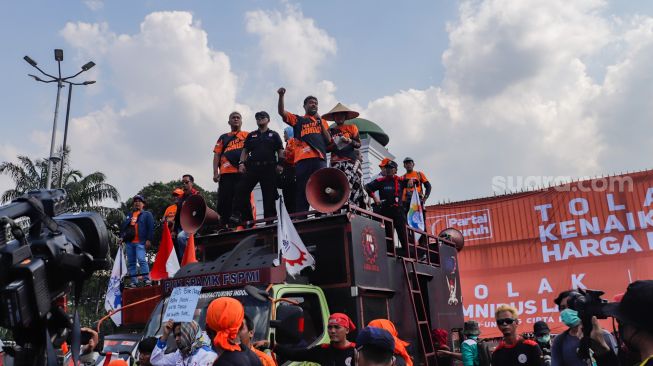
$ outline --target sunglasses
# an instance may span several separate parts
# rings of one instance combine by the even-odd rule
[[[509,318],[505,318],[501,319],[497,319],[496,321],[497,325],[510,325],[517,321],[515,320],[517,319]]]

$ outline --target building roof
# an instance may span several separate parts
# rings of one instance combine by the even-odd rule
[[[353,124],[357,126],[359,130],[361,137],[368,135],[376,140],[384,146],[386,146],[389,142],[389,137],[383,130],[379,125],[369,120],[361,118],[355,118],[345,122],[345,124]],[[331,125],[332,127],[335,123]]]

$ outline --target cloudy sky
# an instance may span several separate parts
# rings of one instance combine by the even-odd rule
[[[61,48],[66,52],[61,72],[69,76],[91,59],[98,65],[77,80],[96,80],[97,84],[73,89],[69,138],[74,166],[86,173],[101,170],[126,198],[151,181],[167,181],[189,171],[204,188],[216,188],[211,179],[212,148],[217,137],[227,130],[227,115],[233,110],[243,111],[246,129],[254,129],[253,113],[260,110],[276,111],[276,88],[287,87],[287,110],[301,112],[301,99],[310,92],[319,98],[322,113],[339,101],[358,108],[362,117],[375,121],[391,136],[389,148],[397,157],[412,156],[434,184],[431,202],[468,199],[493,194],[493,177],[562,176],[593,176],[650,168],[653,154],[653,3],[643,0],[616,1],[578,0],[521,1],[503,0],[471,1],[412,1],[401,5],[396,1],[172,1],[97,0],[52,2],[26,0],[5,2],[0,17],[1,67],[4,79],[0,141],[0,161],[14,160],[17,154],[46,158],[49,152],[56,87],[35,82],[25,75],[36,71],[21,59],[28,54],[46,71],[57,72],[52,49]],[[62,140],[64,107],[59,118],[58,145]],[[10,179],[0,176],[0,190],[11,188]],[[282,128],[279,119],[274,116],[273,128]]]

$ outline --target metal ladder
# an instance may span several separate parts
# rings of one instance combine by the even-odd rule
[[[418,274],[416,268],[415,259],[404,258],[402,259],[405,275],[405,279],[410,296],[414,316],[417,326],[422,355],[424,361],[426,365],[432,365],[437,366],[437,357],[434,345],[431,336],[431,331],[426,312],[426,310],[419,282]]]

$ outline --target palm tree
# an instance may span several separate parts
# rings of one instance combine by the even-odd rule
[[[64,160],[53,166],[52,182],[59,182],[60,164],[63,164],[62,188],[66,190],[68,208],[74,211],[91,210],[101,212],[106,218],[108,208],[100,206],[104,200],[119,202],[120,197],[116,188],[106,182],[106,175],[100,171],[84,176],[80,170],[70,169],[68,159],[70,155],[69,150],[65,155]],[[33,161],[27,156],[18,156],[18,163],[4,162],[0,164],[0,174],[10,175],[15,184],[15,188],[5,191],[0,197],[0,201],[4,203],[19,197],[32,190],[36,190],[45,186],[48,165],[46,160],[40,159]]]

